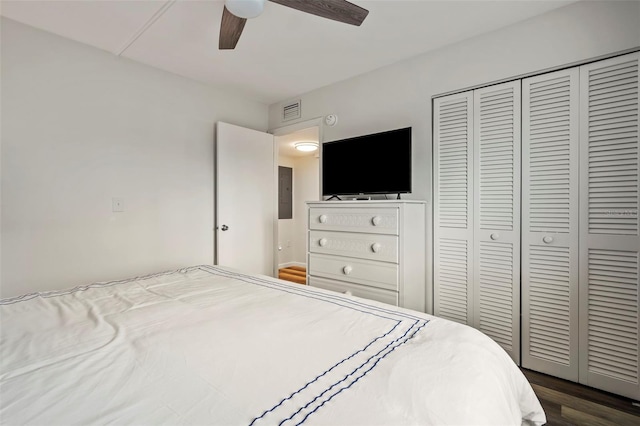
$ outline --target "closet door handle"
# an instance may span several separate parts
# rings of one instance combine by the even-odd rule
[[[555,239],[551,236],[544,236],[542,240],[543,240],[544,243],[549,244],[553,242],[554,240]]]
[[[324,247],[327,243],[327,239],[325,238],[321,238],[318,242],[321,247]]]
[[[327,216],[324,214],[323,214],[319,216],[319,222],[322,223],[326,223],[327,219]]]
[[[497,233],[492,233],[490,236],[491,240],[495,240],[494,241],[499,239],[499,234]]]
[[[352,267],[348,265],[343,268],[343,272],[345,275],[349,275],[352,271]]]

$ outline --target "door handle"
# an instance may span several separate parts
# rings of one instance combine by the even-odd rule
[[[223,231],[227,231],[229,228],[228,226],[223,224],[221,227],[222,232]]]

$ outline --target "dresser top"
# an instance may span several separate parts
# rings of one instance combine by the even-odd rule
[[[421,200],[404,200],[391,199],[387,200],[342,200],[320,201],[307,201],[306,204],[311,205],[359,205],[382,204],[427,204],[427,201]]]

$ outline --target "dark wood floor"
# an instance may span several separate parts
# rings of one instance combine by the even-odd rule
[[[636,401],[626,398],[529,370],[521,369],[530,382],[545,411],[549,426],[567,426],[571,425],[588,426],[640,426],[640,406]]]

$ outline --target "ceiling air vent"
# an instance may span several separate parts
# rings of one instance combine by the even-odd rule
[[[301,101],[299,100],[287,103],[283,107],[283,113],[282,117],[283,121],[287,121],[299,118],[301,117]]]

